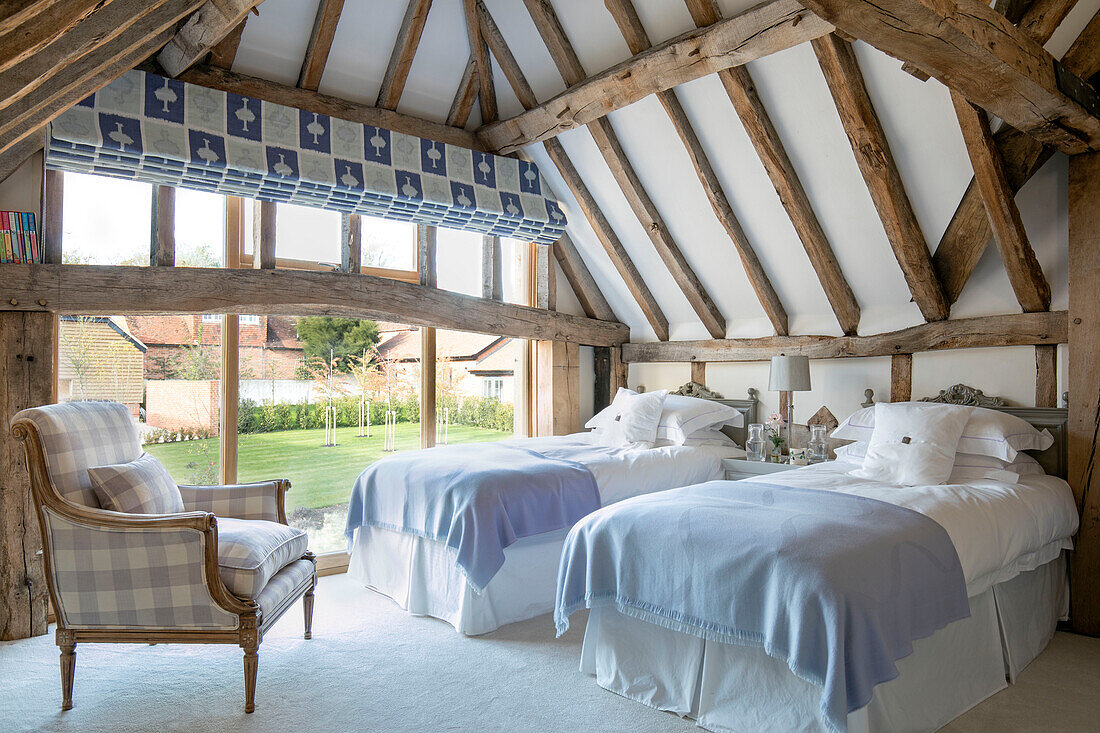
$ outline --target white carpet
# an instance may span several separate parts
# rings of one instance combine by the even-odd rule
[[[462,637],[441,621],[408,616],[389,601],[342,575],[322,579],[318,587],[313,640],[303,641],[300,604],[285,615],[261,645],[256,713],[244,715],[242,653],[237,647],[169,645],[78,645],[73,711],[61,712],[58,654],[52,635],[0,644],[0,731],[67,731],[116,733],[159,731],[698,731],[694,724],[604,691],[578,669],[584,617],[578,613],[568,635],[555,641],[550,616],[508,626],[478,639]],[[1059,633],[1049,649],[1022,673],[1019,682],[980,705],[944,729],[958,732],[1095,730],[1097,690],[1100,686],[1100,640]]]

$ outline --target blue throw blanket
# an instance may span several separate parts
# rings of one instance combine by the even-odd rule
[[[345,534],[350,543],[358,527],[371,526],[409,533],[441,542],[457,553],[457,564],[472,585],[479,593],[504,563],[504,549],[520,538],[565,528],[600,507],[600,497],[595,478],[583,464],[558,458],[548,458],[531,450],[495,443],[440,447],[393,456],[374,463],[359,475],[351,495]]]
[[[847,714],[868,704],[875,685],[897,677],[895,662],[912,652],[912,642],[970,614],[964,577],[954,545],[941,525],[917,512],[873,499],[827,491],[783,487],[754,482],[713,482],[634,498],[600,510],[576,525],[568,535],[560,564],[555,615],[559,635],[569,627],[569,615],[582,606],[613,605],[622,613],[674,630],[721,642],[762,647],[768,655],[785,662],[796,675],[823,689],[821,707],[825,723],[834,731],[845,731]]]

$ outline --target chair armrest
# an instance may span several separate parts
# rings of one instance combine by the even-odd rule
[[[254,610],[254,605],[237,599],[225,589],[217,567],[217,518],[205,512],[158,515],[127,514],[67,505],[41,508],[40,516],[45,537],[46,568],[60,617],[68,628],[138,628],[142,629],[209,628],[237,628],[239,615]]]
[[[270,481],[220,486],[197,486],[179,485],[185,509],[210,512],[219,517],[241,519],[264,520],[287,524],[285,509],[285,493],[290,487],[290,480],[280,479]]]

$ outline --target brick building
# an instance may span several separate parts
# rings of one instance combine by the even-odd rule
[[[128,330],[123,318],[100,316],[62,316],[59,321],[58,356],[58,397],[60,401],[83,400],[108,400],[126,404],[136,417],[143,398],[143,383],[146,346]]]

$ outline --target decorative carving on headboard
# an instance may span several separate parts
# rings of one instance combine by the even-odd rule
[[[982,407],[1006,407],[1006,402],[998,397],[991,397],[984,395],[983,391],[963,384],[956,384],[942,391],[935,397],[925,398],[920,401]]]
[[[709,399],[713,400],[724,399],[721,394],[711,390],[703,385],[693,381],[689,381],[676,390],[669,393],[675,395],[693,397],[703,399]]]
[[[839,426],[839,422],[830,410],[826,406],[822,406],[807,422],[807,425],[825,425],[827,433],[830,433]]]

